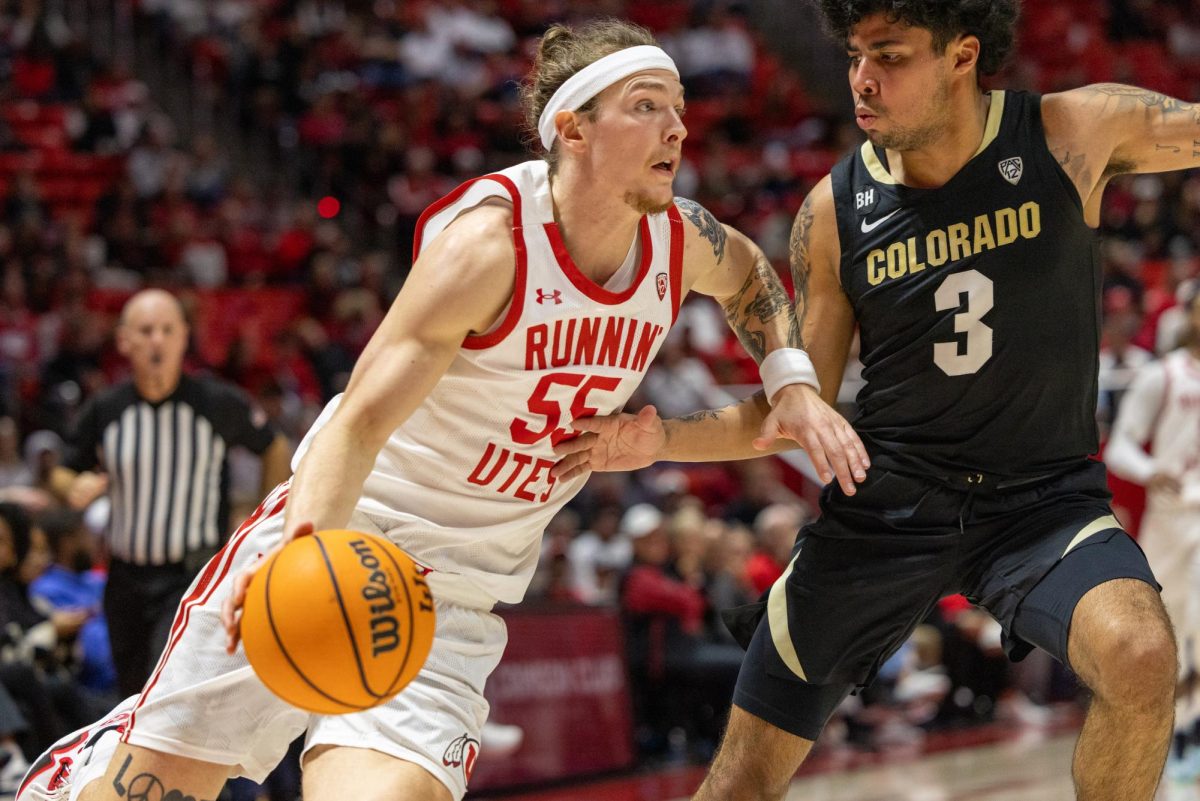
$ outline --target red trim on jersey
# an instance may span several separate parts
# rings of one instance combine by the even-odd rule
[[[462,343],[462,347],[474,350],[492,347],[503,341],[515,328],[522,314],[523,310],[527,271],[527,249],[525,243],[522,216],[521,196],[515,184],[505,176],[494,174],[491,178],[505,187],[511,197],[513,205],[513,243],[515,255],[514,287],[508,310],[499,326],[489,333],[477,335],[468,335]]]
[[[291,482],[281,485],[281,492],[267,513],[267,502],[273,498],[269,495],[242,525],[234,535],[210,562],[192,592],[181,602],[171,629],[169,642],[157,665],[155,670],[130,713],[129,723],[120,739],[126,744],[136,721],[136,714],[157,682],[172,652],[186,629],[192,608],[206,604],[228,574],[238,550],[258,523],[263,522],[283,512]]]
[[[508,177],[498,174],[489,174],[465,182],[445,196],[427,207],[418,219],[415,230],[413,249],[413,262],[419,257],[426,225],[431,218],[455,203],[477,182],[487,180],[500,184],[509,194],[513,207],[513,241],[516,259],[513,295],[504,318],[496,329],[486,334],[478,335],[467,335],[461,346],[470,349],[481,349],[491,347],[499,343],[514,329],[523,309],[523,300],[527,267],[527,256],[522,227],[521,197],[517,187]]]
[[[598,285],[580,270],[568,252],[557,225],[553,222],[545,223],[544,228],[551,247],[562,271],[574,286],[591,300],[608,305],[617,305],[630,299],[636,292],[649,270],[653,255],[652,240],[647,216],[643,215],[639,224],[639,235],[642,249],[641,260],[637,273],[629,287],[619,293],[610,291]]]
[[[672,325],[676,322],[681,302],[684,243],[684,231],[682,217],[676,205],[672,204],[667,213],[670,224],[670,262],[669,267],[671,300],[672,304]]]

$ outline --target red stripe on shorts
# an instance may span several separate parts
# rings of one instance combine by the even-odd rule
[[[169,642],[161,657],[153,674],[130,713],[130,721],[121,738],[125,744],[136,722],[136,714],[155,685],[172,652],[184,633],[193,607],[205,605],[227,575],[238,550],[256,526],[282,512],[286,504],[290,482],[286,482],[277,489],[279,495],[269,512],[263,517],[272,496],[268,495],[251,516],[242,525],[229,541],[208,564],[195,588],[181,603],[171,630]],[[219,575],[212,579],[223,562]]]

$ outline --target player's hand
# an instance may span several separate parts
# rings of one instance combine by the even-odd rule
[[[304,522],[286,528],[280,542],[241,571],[234,577],[232,591],[222,604],[221,619],[227,635],[226,651],[230,654],[234,653],[240,640],[240,619],[248,588],[255,574],[268,559],[283,549],[288,543],[300,537],[311,535],[314,531],[314,525],[310,522]]]
[[[765,450],[773,446],[778,439],[793,440],[806,450],[822,481],[828,483],[836,477],[843,491],[848,495],[856,494],[855,483],[864,481],[871,462],[861,440],[845,418],[822,400],[815,390],[805,384],[794,384],[783,387],[776,395],[774,407],[763,423],[759,436],[752,442],[756,449]]]
[[[1162,471],[1153,473],[1146,485],[1146,489],[1155,493],[1178,494],[1182,491],[1182,484],[1179,478],[1172,474]]]
[[[559,460],[551,472],[556,479],[565,480],[587,471],[625,471],[638,469],[652,464],[665,445],[666,435],[663,423],[654,406],[648,404],[635,415],[626,413],[577,419],[570,424],[572,428],[583,433],[556,446],[555,453]]]

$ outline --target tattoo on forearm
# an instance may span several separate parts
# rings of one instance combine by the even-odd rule
[[[792,329],[789,333],[789,343],[791,347],[804,348],[803,331],[808,308],[808,292],[811,269],[810,254],[810,238],[813,221],[812,197],[811,193],[802,204],[796,216],[790,238],[790,264],[795,294],[795,313]]]
[[[708,210],[694,201],[685,198],[677,197],[675,203],[680,212],[688,218],[697,228],[701,236],[708,240],[711,245],[718,264],[723,261],[727,236],[724,228]]]
[[[1156,151],[1167,151],[1173,154],[1177,154],[1180,153],[1181,149],[1179,146],[1159,144],[1157,142],[1155,146]]]
[[[681,416],[679,420],[687,422],[697,422],[705,420],[714,420],[719,419],[719,410],[702,410]]]
[[[730,327],[737,335],[743,346],[752,357],[761,362],[766,353],[766,336],[761,330],[781,314],[789,314],[790,304],[787,294],[774,269],[764,255],[760,253],[756,255],[754,267],[739,290],[729,299],[723,303],[723,310]],[[753,288],[757,288],[752,298],[747,301],[746,297]],[[790,330],[794,326],[789,323],[789,340]],[[749,327],[755,324],[755,331]]]
[[[185,793],[177,789],[167,789],[163,779],[150,772],[141,772],[129,779],[125,778],[134,757],[127,755],[117,775],[111,784],[117,795],[130,801],[197,801],[196,797]]]

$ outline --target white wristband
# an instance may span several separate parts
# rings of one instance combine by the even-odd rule
[[[808,385],[819,393],[820,387],[815,369],[807,353],[803,350],[795,348],[781,348],[773,351],[766,356],[760,366],[760,377],[769,402],[785,386],[798,383]]]

